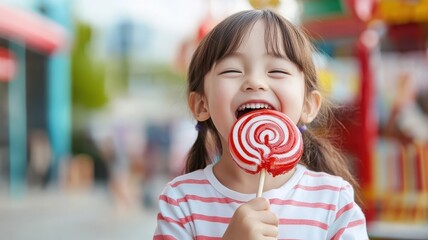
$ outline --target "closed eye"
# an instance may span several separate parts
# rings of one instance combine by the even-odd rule
[[[290,72],[283,70],[272,70],[268,72],[268,76],[274,79],[284,79],[290,76],[291,76]]]
[[[226,70],[219,73],[220,75],[225,74],[231,73],[234,74],[240,74],[241,72],[241,71],[233,69],[229,69],[231,70]]]
[[[273,70],[268,72],[271,73],[275,74],[276,73],[281,74],[285,74],[290,75],[290,73],[286,71],[282,70]]]
[[[242,73],[238,70],[232,70],[234,69],[230,70],[226,70],[221,72],[220,74],[231,73]]]

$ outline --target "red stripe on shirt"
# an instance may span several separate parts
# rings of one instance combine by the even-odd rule
[[[354,202],[351,202],[347,204],[343,207],[336,213],[336,217],[335,220],[336,220],[344,213],[349,210],[353,208],[354,204]]]
[[[180,198],[176,200],[169,197],[163,194],[159,197],[159,201],[164,201],[169,204],[172,205],[177,206],[181,203],[186,202],[188,202],[188,200],[193,200],[202,202],[207,203],[220,203],[224,204],[237,203],[245,203],[242,201],[240,201],[229,198],[224,198],[206,197],[202,197],[195,195],[186,195],[182,198]]]
[[[160,202],[161,201],[165,201],[168,204],[176,206],[178,206],[178,204],[177,200],[174,199],[167,196],[163,194],[162,193],[159,197]]]
[[[231,218],[227,217],[211,216],[199,214],[192,214],[183,218],[180,218],[178,221],[168,217],[165,217],[160,214],[158,214],[158,220],[163,220],[168,222],[177,224],[183,228],[186,223],[192,222],[196,220],[211,222],[228,224],[230,222]],[[304,219],[290,219],[286,218],[288,219],[281,219],[279,220],[279,224],[286,225],[304,225],[316,227],[326,230],[328,229],[328,225],[322,222],[314,220]]]
[[[162,216],[161,214],[158,214],[158,220],[163,220],[168,222],[177,224],[183,227],[184,229],[184,225],[190,222],[194,222],[196,220],[211,222],[218,223],[224,223],[228,224],[229,223],[231,218],[227,217],[212,216],[199,214],[191,214],[190,216],[186,216],[177,220],[175,220],[171,218]]]
[[[354,220],[356,221],[349,222],[347,226],[338,230],[335,235],[331,238],[331,240],[335,240],[340,239],[340,238],[343,234],[347,228],[351,228],[357,226],[365,224],[365,220],[364,219],[360,219],[358,220]]]
[[[176,240],[176,238],[170,235],[155,235],[153,238],[153,240]]]
[[[160,221],[165,221],[169,223],[173,223],[178,225],[184,229],[184,224],[188,222],[189,221],[183,220],[185,219],[176,220],[169,217],[166,217],[159,213],[158,212],[157,220]]]
[[[328,210],[332,210],[332,211],[336,210],[336,205],[332,204],[321,203],[317,202],[313,203],[309,202],[304,202],[292,200],[271,199],[270,199],[270,203],[272,204],[281,205],[288,205],[302,207],[315,208],[319,208]]]
[[[227,217],[211,216],[199,214],[192,214],[191,217],[194,220],[198,220],[210,222],[223,223],[229,224],[231,218]]]
[[[339,178],[336,176],[332,175],[322,172],[317,172],[305,171],[304,174],[305,175],[313,177],[319,177],[334,178]]]
[[[316,191],[329,190],[338,192],[339,191],[344,189],[343,187],[339,187],[330,185],[325,185],[311,186],[299,185],[301,184],[294,186],[294,189],[300,189],[308,191]]]
[[[221,237],[217,237],[205,236],[198,235],[197,237],[196,235],[196,240],[219,240],[223,239]]]
[[[193,200],[199,201],[207,203],[222,203],[226,204],[235,203],[245,203],[242,201],[240,201],[229,198],[225,198],[207,197],[202,197],[195,195],[185,195],[185,197],[178,199],[177,200],[178,203],[183,202],[187,202],[188,199]]]
[[[358,219],[360,220],[356,220],[349,223],[347,227],[349,228],[365,224],[365,219]]]
[[[318,227],[324,230],[326,230],[328,229],[328,225],[325,223],[319,221],[306,219],[280,219],[279,222],[279,224],[286,225],[305,225],[309,226]]]
[[[182,184],[202,184],[200,185],[210,184],[208,180],[206,179],[186,179],[184,180],[183,180],[172,183],[171,184],[170,186],[172,187],[176,187]]]

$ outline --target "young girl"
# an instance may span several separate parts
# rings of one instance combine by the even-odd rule
[[[185,175],[180,176],[170,182],[160,195],[158,221],[154,239],[327,239],[368,239],[364,215],[354,200],[353,187],[356,183],[342,157],[327,140],[320,135],[327,132],[325,109],[321,107],[322,98],[318,86],[315,67],[312,61],[312,46],[301,30],[285,19],[271,10],[249,10],[234,14],[221,22],[205,37],[193,55],[188,74],[188,103],[197,123],[198,136],[188,156]],[[266,175],[263,197],[256,197],[259,176],[247,173],[238,167],[230,155],[228,147],[228,136],[233,125],[242,114],[260,108],[270,108],[285,113],[302,129],[304,152],[300,163],[292,170],[285,174],[274,177]]]

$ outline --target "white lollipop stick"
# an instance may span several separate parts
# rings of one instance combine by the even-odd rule
[[[261,197],[263,192],[264,185],[266,172],[265,168],[262,168],[260,172],[260,174],[258,190],[256,197]]]

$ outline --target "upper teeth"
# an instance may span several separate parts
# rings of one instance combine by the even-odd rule
[[[272,108],[267,104],[263,103],[248,103],[250,104],[245,104],[239,107],[238,111],[241,111],[247,109],[268,109]]]

